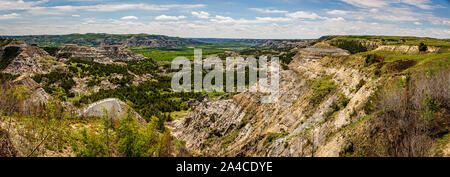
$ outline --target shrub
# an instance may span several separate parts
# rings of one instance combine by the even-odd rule
[[[419,51],[422,52],[426,52],[427,50],[427,45],[425,45],[422,41],[419,45]]]
[[[322,78],[321,78],[314,81],[312,84],[313,93],[310,99],[310,102],[315,105],[319,103],[324,97],[330,93],[337,87],[333,80],[332,81],[331,76],[327,76]]]
[[[156,155],[159,149],[158,146],[158,141],[156,132],[151,124],[146,126],[143,126],[138,123],[136,118],[128,111],[128,113],[125,117],[121,118],[120,124],[117,130],[118,135],[119,139],[118,144],[118,149],[122,156],[129,157],[147,157]]]
[[[421,112],[421,116],[424,120],[426,124],[429,124],[435,117],[436,112],[438,112],[440,108],[440,106],[439,102],[435,101],[429,94],[425,94],[425,96],[422,102]]]
[[[76,143],[72,143],[72,148],[76,154],[77,157],[98,157],[107,156],[108,154],[108,150],[100,135],[98,135],[93,132],[88,132],[86,128],[85,128],[81,130],[81,131],[78,135],[74,135],[74,138],[82,142],[80,143],[82,144]]]
[[[375,63],[382,62],[384,61],[384,57],[380,55],[374,54],[369,54],[366,56],[365,65],[365,66],[369,66]]]
[[[358,92],[362,86],[364,86],[366,83],[367,82],[363,79],[362,78],[356,86],[355,91],[356,92]]]
[[[374,73],[374,75],[379,77],[380,75],[381,77],[381,73],[382,73],[380,69],[376,68],[378,69],[375,69],[373,73]]]

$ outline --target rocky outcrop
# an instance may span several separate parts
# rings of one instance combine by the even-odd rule
[[[267,47],[280,48],[302,48],[307,46],[311,44],[314,40],[299,40],[301,41],[293,40],[268,40],[264,43],[260,45],[263,47]]]
[[[115,121],[117,121],[121,118],[127,115],[128,113],[133,115],[140,123],[144,124],[146,123],[144,119],[128,105],[120,100],[115,98],[111,98],[109,99],[105,99],[91,104],[87,107],[79,111],[79,116],[84,116],[88,117],[91,116],[100,117],[104,117],[106,116],[110,118]]]
[[[142,60],[147,58],[139,54],[136,54],[120,45],[116,45],[96,47],[88,47],[78,46],[74,44],[69,44],[62,46],[58,52],[61,55],[70,54],[70,57],[75,58],[79,58],[84,60],[88,60],[98,62],[110,62],[122,60],[124,61],[137,60]]]
[[[417,54],[421,51],[419,51],[419,46],[409,45],[383,45],[375,49],[376,50],[386,51],[395,52],[406,54]],[[431,46],[427,46],[427,48],[426,52],[433,53],[437,53],[441,51],[441,47]]]
[[[287,156],[291,157],[310,156],[339,156],[351,154],[358,156],[425,156],[433,141],[425,138],[422,127],[432,127],[426,131],[435,130],[433,137],[448,131],[449,112],[448,103],[448,81],[443,81],[449,76],[448,69],[434,71],[433,79],[423,80],[427,73],[417,73],[409,76],[409,87],[405,90],[395,88],[399,83],[393,77],[381,78],[369,76],[371,71],[359,69],[364,65],[365,58],[356,55],[348,56],[348,52],[342,49],[318,48],[312,47],[300,50],[289,65],[290,70],[280,70],[280,97],[277,102],[269,104],[260,103],[262,93],[252,93],[246,92],[235,95],[232,99],[215,101],[206,100],[199,104],[184,118],[171,122],[170,127],[174,136],[186,142],[186,147],[202,156],[269,156],[274,157]],[[429,93],[441,103],[440,118],[430,125],[425,125],[420,115],[425,94]],[[382,114],[368,111],[371,104],[376,105],[376,110],[386,111]],[[319,88],[313,84],[325,78],[329,78]],[[388,86],[389,92],[379,91]]]
[[[29,98],[24,102],[31,103],[36,104],[36,105],[44,103],[47,103],[51,96],[47,93],[46,93],[44,89],[40,87],[40,85],[33,80],[33,79],[26,75],[23,75],[21,76],[12,82],[14,86],[15,85],[24,88],[29,91]]]
[[[298,58],[300,57],[302,61],[306,61],[307,62],[311,61],[315,61],[322,58],[326,56],[330,56],[335,55],[333,56],[345,55],[349,55],[350,53],[346,50],[330,46],[324,46],[320,44],[316,44],[316,45],[311,47],[300,49],[297,55],[300,55],[296,57]]]
[[[2,48],[4,49],[10,47],[19,47],[19,53],[3,71],[4,73],[8,73],[14,75],[21,75],[25,73],[32,75],[38,74],[42,74],[47,73],[58,68],[62,67],[62,63],[57,62],[55,58],[49,55],[46,51],[39,47],[30,45],[22,41],[18,40],[13,40],[7,45]]]

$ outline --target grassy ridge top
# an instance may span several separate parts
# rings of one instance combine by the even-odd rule
[[[450,47],[450,39],[439,39],[427,37],[402,36],[383,36],[361,35],[332,35],[330,36],[324,36],[320,38],[319,37],[319,41],[333,40],[350,41],[360,41],[367,40],[380,41],[385,45],[418,45],[421,43],[423,43],[428,46],[446,47]]]
[[[121,45],[125,44],[131,40],[136,46],[140,46],[144,44],[150,44],[155,41],[160,43],[164,45],[164,42],[171,42],[166,45],[198,45],[203,43],[190,39],[183,38],[177,37],[172,37],[161,35],[139,34],[118,34],[96,33],[88,33],[84,34],[77,34],[55,35],[35,35],[13,36],[3,36],[5,37],[19,39],[25,41],[29,43],[33,43],[37,44],[41,46],[61,46],[65,44],[76,44],[84,46],[89,46],[110,45]]]

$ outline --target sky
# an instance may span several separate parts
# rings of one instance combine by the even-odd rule
[[[0,35],[68,34],[73,33],[102,33],[125,34],[146,33],[182,37],[223,38],[295,39],[310,39],[328,35],[393,35],[444,38],[450,38],[450,0],[251,0],[245,1],[239,0],[138,0],[4,0],[0,0]]]

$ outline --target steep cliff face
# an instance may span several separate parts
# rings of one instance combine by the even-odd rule
[[[119,119],[124,117],[130,114],[136,117],[139,123],[144,124],[147,122],[136,112],[129,106],[125,103],[120,100],[115,98],[110,98],[112,99],[107,99],[99,101],[95,103],[93,103],[85,108],[79,110],[79,116],[86,117],[90,116],[101,117],[105,117],[105,116],[110,118],[114,121],[119,121]]]
[[[284,48],[300,48],[305,47],[311,44],[315,40],[291,40],[293,41],[287,40],[268,40],[262,44],[260,45],[263,47],[267,47]]]
[[[201,156],[358,156],[420,156],[447,155],[449,123],[449,84],[450,71],[448,55],[443,55],[432,60],[422,61],[402,67],[401,61],[389,63],[383,62],[368,66],[364,54],[349,55],[344,49],[315,48],[300,49],[289,66],[289,70],[280,71],[280,98],[277,103],[265,104],[260,102],[261,93],[241,93],[228,100],[206,101],[194,108],[185,118],[170,123],[174,135],[181,140],[186,141],[186,147]],[[432,63],[442,63],[437,66]]]
[[[419,46],[407,45],[382,45],[375,49],[376,50],[386,51],[395,52],[406,54],[417,54],[421,51],[419,51]],[[423,52],[436,53],[441,52],[441,47],[431,46],[427,46],[426,51]],[[445,52],[444,49],[442,49],[442,52]]]
[[[140,54],[136,54],[122,46],[115,45],[111,46],[93,47],[85,47],[79,46],[72,44],[68,44],[70,45],[65,45],[58,50],[58,54],[62,55],[66,54],[70,54],[70,57],[79,58],[86,60],[91,60],[97,62],[111,62],[121,60],[125,61],[136,60],[142,60],[146,58]]]
[[[20,75],[26,73],[34,75],[35,74],[41,74],[46,73],[57,68],[61,66],[62,63],[59,63],[44,50],[36,46],[33,46],[19,40],[11,40],[8,44],[3,46],[1,50],[5,53],[8,50],[12,51],[14,48],[18,52],[17,56],[12,56],[9,60],[7,67],[2,72],[7,73],[14,75]]]

